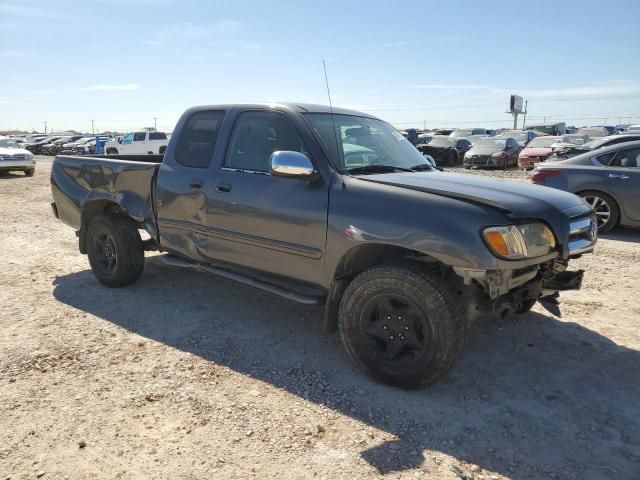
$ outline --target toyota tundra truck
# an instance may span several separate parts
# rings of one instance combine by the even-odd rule
[[[303,304],[323,305],[325,330],[338,331],[347,354],[360,369],[379,381],[405,388],[427,387],[450,370],[462,350],[471,321],[482,315],[523,314],[537,302],[559,316],[559,292],[580,288],[584,271],[568,269],[571,260],[593,251],[598,229],[592,208],[580,197],[563,191],[525,183],[436,170],[394,127],[374,116],[350,110],[303,104],[204,105],[187,110],[178,122],[164,155],[57,156],[52,164],[51,183],[54,215],[77,232],[80,253],[86,254],[97,279],[108,287],[126,287],[142,277],[146,251],[160,251],[167,266],[210,272]]]

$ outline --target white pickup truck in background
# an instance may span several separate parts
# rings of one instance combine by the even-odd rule
[[[104,147],[105,154],[114,154],[127,155],[132,154],[136,155],[155,154],[164,154],[169,140],[166,133],[157,131],[149,130],[151,131],[145,131],[129,132],[120,139],[107,142]]]

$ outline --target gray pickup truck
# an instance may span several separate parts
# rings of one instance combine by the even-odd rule
[[[568,271],[569,260],[594,250],[597,226],[591,207],[574,194],[535,185],[438,171],[392,126],[370,115],[354,111],[302,104],[201,106],[187,110],[177,124],[164,156],[55,157],[51,177],[54,215],[77,231],[80,252],[88,255],[95,277],[108,287],[123,287],[138,280],[143,272],[145,250],[164,251],[163,261],[170,265],[218,274],[302,303],[324,305],[324,321],[327,331],[339,330],[344,347],[357,366],[376,379],[405,388],[417,388],[434,382],[451,368],[462,349],[469,324],[481,314],[525,313],[537,302],[558,315],[558,291],[580,288],[583,271]],[[145,229],[150,238],[143,241],[140,231]]]

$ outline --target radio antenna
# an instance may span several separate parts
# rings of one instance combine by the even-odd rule
[[[336,145],[337,161],[341,164],[341,158],[338,137],[333,110],[328,78],[326,64],[324,59],[322,59],[323,66],[326,86],[328,96],[330,111],[333,127],[335,143]],[[340,169],[340,164],[336,166]]]

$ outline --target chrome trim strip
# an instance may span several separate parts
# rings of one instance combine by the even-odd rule
[[[571,255],[586,253],[593,251],[595,244],[596,243],[586,239],[577,239],[579,240],[569,241],[569,250]]]
[[[570,223],[570,234],[572,235],[591,230],[592,221],[592,217],[588,217]]]

